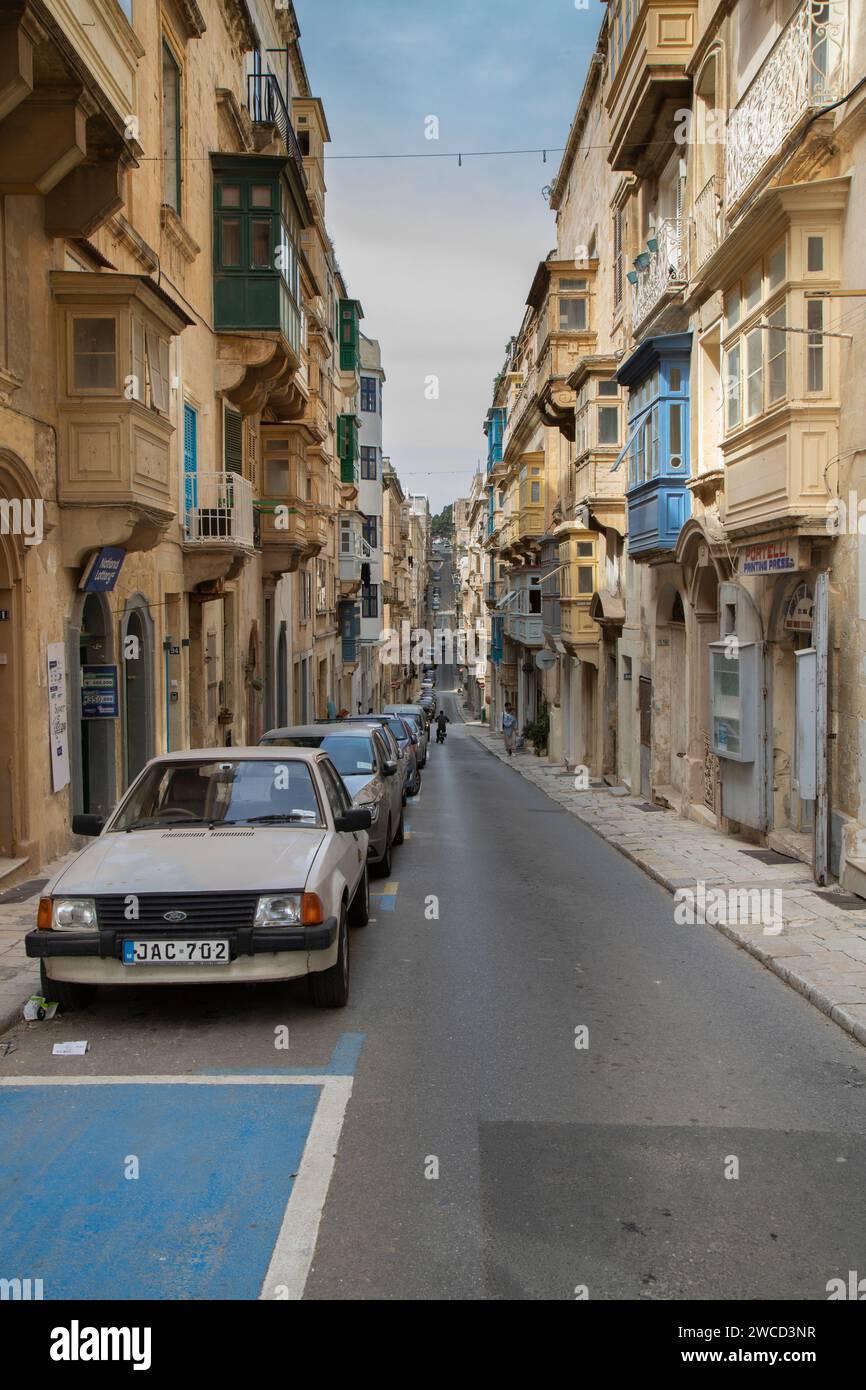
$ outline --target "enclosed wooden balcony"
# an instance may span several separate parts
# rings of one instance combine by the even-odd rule
[[[263,424],[261,428],[262,454],[264,474],[264,496],[255,503],[261,522],[261,538],[265,572],[271,576],[295,572],[303,559],[308,558],[313,535],[308,523],[307,466],[303,442],[297,431],[288,424]]]
[[[56,310],[58,367],[58,500],[68,511],[63,533],[67,564],[75,565],[90,548],[121,544],[129,550],[148,549],[159,543],[178,511],[169,374],[170,340],[192,322],[181,306],[146,276],[64,271],[53,271],[49,276]]]
[[[145,50],[118,5],[49,5],[7,0],[0,15],[0,195],[43,196],[45,229],[53,236],[88,237],[123,206],[125,172],[136,164],[142,152],[134,112],[139,109],[136,68]]]
[[[679,107],[690,104],[691,82],[685,71],[696,40],[698,0],[611,0],[608,6],[609,62],[609,83],[605,101],[610,120],[608,161],[615,170],[643,175],[650,173],[655,160],[652,138],[655,128],[666,109],[671,115]]]

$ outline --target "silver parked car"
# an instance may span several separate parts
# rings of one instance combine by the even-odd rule
[[[69,1010],[83,1003],[91,986],[281,981],[307,975],[314,1005],[339,1008],[347,1003],[349,986],[348,925],[364,926],[369,916],[367,849],[370,808],[355,808],[328,755],[317,751],[237,747],[184,751],[150,760],[106,822],[97,815],[75,815],[73,832],[97,837],[48,883],[39,902],[36,929],[26,936],[26,955],[40,960],[42,994]]]
[[[397,714],[401,716],[410,717],[415,721],[421,736],[420,751],[420,761],[419,765],[422,769],[426,765],[429,740],[428,722],[420,704],[406,704],[398,705],[385,705],[384,714]]]
[[[404,837],[403,804],[403,767],[393,740],[386,739],[381,727],[372,723],[361,724],[341,722],[274,729],[266,733],[260,741],[261,745],[320,750],[328,755],[345,784],[355,807],[369,807],[372,815],[369,831],[368,860],[378,873],[387,876],[391,871],[392,846],[402,844]]]

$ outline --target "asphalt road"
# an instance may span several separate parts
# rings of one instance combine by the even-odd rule
[[[97,1239],[114,1297],[255,1296],[285,1196],[278,1179],[286,1156],[296,1172],[314,1100],[306,1084],[291,1116],[264,1085],[238,1100],[233,1088],[157,1087],[148,1092],[135,1078],[255,1075],[326,1068],[335,1049],[356,1053],[354,1078],[305,1297],[316,1299],[570,1299],[585,1285],[591,1299],[825,1299],[827,1280],[866,1269],[866,1070],[861,1047],[711,927],[676,927],[669,895],[509,767],[490,757],[460,724],[456,698],[441,695],[452,722],[445,747],[432,746],[419,801],[410,807],[410,832],[368,928],[352,933],[352,993],[348,1009],[328,1014],[311,1009],[303,986],[104,992],[88,1011],[19,1032],[16,1051],[0,1061],[1,1077],[126,1078],[106,1093],[101,1120],[74,1085],[43,1093],[11,1113],[6,1093],[6,1163],[22,1160],[0,1203],[0,1252],[38,1248],[48,1282],[71,1249]],[[88,1038],[91,1050],[82,1058],[53,1058],[50,1043],[60,1038]],[[95,1168],[104,1183],[82,1199],[67,1178]],[[139,1187],[119,1176],[125,1158],[146,1153]],[[172,1196],[172,1177],[192,1173],[194,1192]],[[289,1050],[275,1050],[276,1029],[289,1029]],[[442,692],[454,686],[454,672],[441,670]],[[41,1191],[50,1211],[39,1222]]]

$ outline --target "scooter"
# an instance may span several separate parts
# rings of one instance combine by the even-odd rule
[[[437,727],[436,740],[436,744],[443,744],[446,740],[446,729],[443,727]]]

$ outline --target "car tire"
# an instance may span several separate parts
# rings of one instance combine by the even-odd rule
[[[56,1002],[62,1012],[66,1013],[83,1008],[92,1000],[94,987],[77,983],[54,980],[46,974],[44,961],[40,961],[40,993],[49,1002]]]
[[[415,775],[415,788],[411,795],[418,796],[421,790],[421,771],[420,767]]]
[[[334,965],[324,971],[310,973],[308,978],[311,998],[315,1008],[342,1008],[347,1004],[349,995],[349,946],[346,904],[342,903],[338,931],[338,948],[337,959]]]
[[[385,848],[382,857],[375,865],[377,876],[382,877],[388,877],[391,872],[391,857],[392,841],[391,822],[389,818],[386,835]]]
[[[403,845],[405,836],[404,819],[404,814],[401,812],[400,820],[394,838],[393,843],[395,846],[399,846]]]
[[[356,889],[348,914],[348,921],[351,926],[357,928],[366,926],[369,921],[370,910],[369,873],[367,866],[365,865],[361,881]]]

